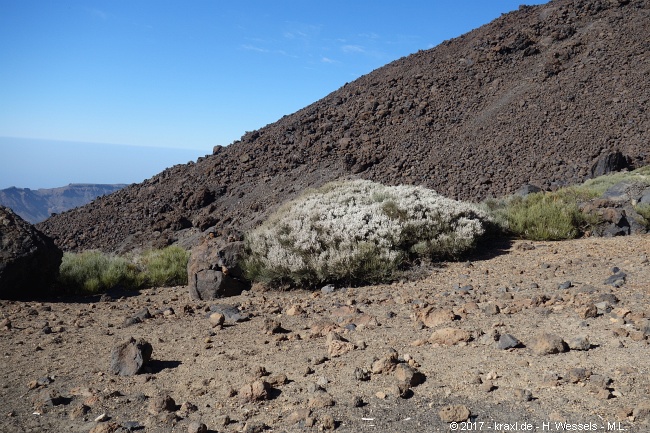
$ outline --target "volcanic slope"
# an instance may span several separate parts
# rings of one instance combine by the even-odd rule
[[[474,200],[511,193],[527,182],[546,188],[579,182],[591,176],[590,170],[596,161],[615,151],[623,152],[632,168],[650,163],[648,99],[650,95],[650,2],[642,0],[557,0],[541,6],[524,6],[458,38],[398,60],[355,80],[306,108],[246,135],[227,147],[215,147],[213,154],[188,164],[172,167],[144,182],[99,199],[89,205],[51,218],[37,226],[66,250],[96,249],[119,251],[178,242],[191,246],[207,228],[221,235],[244,230],[264,218],[265,214],[283,201],[295,197],[302,189],[345,177],[361,177],[389,184],[417,184],[427,186],[449,197]]]

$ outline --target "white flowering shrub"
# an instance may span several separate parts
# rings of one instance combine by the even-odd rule
[[[489,219],[488,214],[475,205],[446,198],[429,189],[411,186],[387,186],[364,180],[329,183],[318,190],[310,191],[283,206],[260,226],[246,235],[246,255],[243,265],[250,279],[267,283],[278,283],[308,286],[326,282],[366,283],[389,280],[415,259],[443,259],[456,258],[471,249],[479,237],[484,234]]]

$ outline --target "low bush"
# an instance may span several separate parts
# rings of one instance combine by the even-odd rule
[[[141,271],[140,275],[141,285],[152,286],[170,286],[183,285],[187,283],[187,264],[189,257],[189,252],[178,246],[170,246],[163,249],[146,251],[143,255],[136,259],[136,263]]]
[[[364,180],[329,183],[318,190],[313,190],[284,205],[261,225],[246,235],[246,254],[242,264],[249,279],[270,284],[286,284],[298,286],[311,286],[322,283],[343,281],[349,284],[370,283],[391,280],[412,261],[457,258],[471,249],[485,232],[489,219],[488,214],[477,206],[443,197],[433,191],[421,187],[405,186],[390,187]]]
[[[589,215],[582,213],[579,209],[579,204],[603,195],[607,189],[623,181],[650,185],[650,165],[630,172],[613,173],[587,180],[583,184],[559,189],[553,192],[544,192],[531,194],[524,196],[512,196],[507,198],[486,200],[482,205],[491,214],[493,219],[505,232],[518,237],[531,240],[560,240],[573,239],[592,229],[601,222],[596,215]],[[643,216],[643,209],[639,213]]]
[[[597,223],[579,210],[577,195],[564,191],[560,193],[535,193],[522,197],[516,196],[507,201],[505,208],[500,211],[505,216],[499,220],[507,222],[507,231],[519,237],[531,240],[563,240],[576,238],[592,224]]]
[[[84,294],[102,292],[115,287],[121,287],[125,289],[136,289],[146,287],[182,285],[187,283],[187,264],[190,253],[177,246],[172,246],[159,250],[150,250],[139,256],[123,257],[103,253],[99,251],[87,251],[80,253],[65,253],[60,267],[59,278],[59,284],[65,292]]]
[[[98,293],[116,286],[122,286],[130,288],[136,285],[138,270],[134,265],[124,258],[105,254],[98,251],[87,251],[80,253],[64,253],[60,268],[59,281],[63,288],[67,291],[75,293]]]

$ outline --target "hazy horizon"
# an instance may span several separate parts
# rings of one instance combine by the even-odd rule
[[[154,176],[169,167],[197,160],[199,157],[211,154],[212,149],[196,149],[130,145],[103,143],[89,143],[53,140],[0,137],[0,147],[2,155],[0,159],[0,190],[12,187],[34,189],[62,187],[72,183],[77,184],[126,184],[139,183]],[[58,162],[63,154],[69,159],[74,159],[64,164]],[[65,167],[61,169],[56,166]]]

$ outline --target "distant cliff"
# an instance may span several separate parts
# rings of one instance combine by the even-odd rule
[[[125,184],[71,184],[63,187],[33,190],[28,188],[11,187],[0,191],[0,204],[10,208],[24,219],[33,224],[44,221],[54,213],[60,213],[89,203],[99,196],[107,195],[125,187]]]

